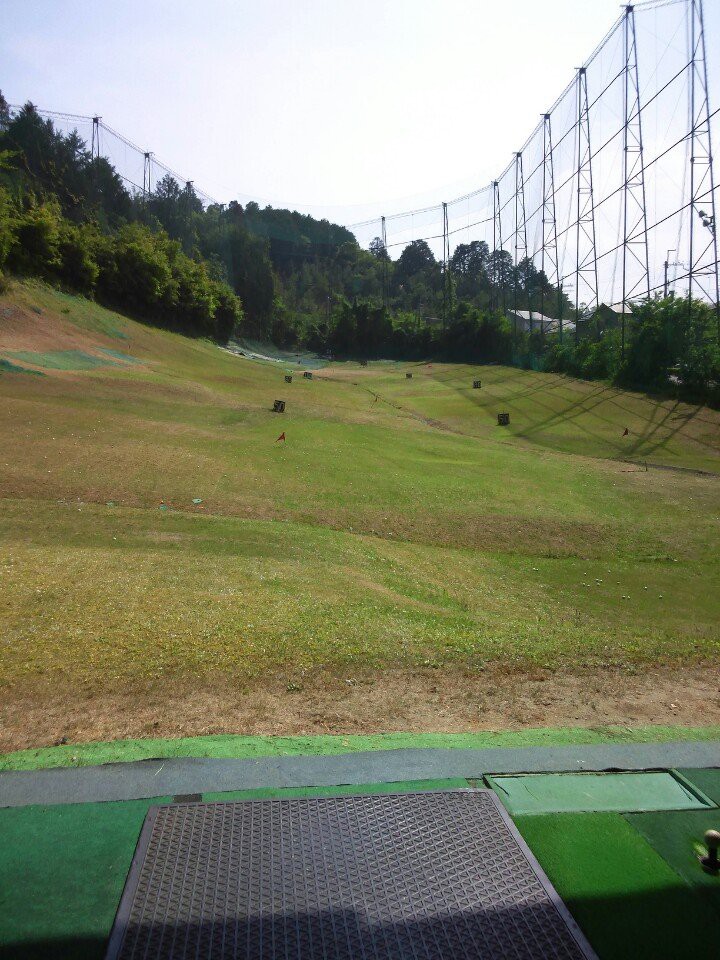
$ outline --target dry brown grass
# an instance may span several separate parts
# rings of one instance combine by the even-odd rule
[[[266,676],[260,684],[235,683],[225,675],[185,683],[178,681],[155,684],[121,684],[111,690],[43,683],[24,687],[0,705],[0,751],[52,745],[64,737],[71,743],[145,737],[172,737],[223,734],[303,735],[324,733],[367,734],[409,730],[420,732],[469,732],[534,727],[667,724],[706,725],[720,722],[720,689],[715,665],[675,665],[639,671],[619,670],[509,671],[499,665],[491,665],[483,672],[421,670],[339,675],[325,670],[301,677]]]

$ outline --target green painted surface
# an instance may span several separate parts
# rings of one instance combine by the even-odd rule
[[[403,793],[433,790],[445,790],[469,787],[468,782],[460,777],[441,780],[406,781],[397,783],[379,783],[365,786],[345,785],[330,787],[310,787],[268,790],[258,789],[252,790],[203,794],[203,801],[220,801],[249,800],[286,797],[315,797],[331,795],[356,795],[360,793]]]
[[[514,815],[568,812],[618,812],[707,808],[708,804],[694,794],[668,772],[651,772],[647,773],[569,774],[539,774],[515,776],[487,777],[488,781],[510,813]]]
[[[115,361],[78,350],[58,350],[43,353],[31,351],[19,351],[10,353],[9,356],[29,364],[47,369],[66,370],[72,371],[77,370],[87,370],[103,366],[114,365]]]
[[[106,943],[148,806],[173,799],[168,797],[151,800],[0,809],[0,956],[62,960],[91,960],[103,958]],[[466,787],[466,780],[455,779],[291,790],[262,790],[204,795],[204,800],[260,799],[268,797],[399,792]]]
[[[114,359],[123,361],[130,364],[138,364],[142,362],[137,358],[117,350],[106,348],[100,348],[100,352],[109,356]]]
[[[515,822],[545,871],[602,960],[679,960],[709,956],[709,932],[716,924],[716,918],[711,910],[622,816],[615,813],[583,813],[516,817]]]
[[[45,376],[41,372],[25,368],[12,362],[0,357],[0,373],[29,374],[39,376]]]
[[[711,875],[703,870],[698,859],[698,854],[704,855],[706,851],[703,842],[703,835],[707,829],[720,829],[720,811],[713,809],[700,811],[663,812],[626,815],[626,819],[647,841],[687,884],[694,888],[703,899],[718,915],[715,919],[716,924],[720,916],[720,875]]]
[[[244,758],[291,755],[332,755],[362,751],[417,748],[468,749],[574,745],[605,743],[641,743],[720,740],[720,726],[693,728],[670,726],[650,726],[631,729],[619,725],[592,728],[542,728],[519,731],[454,734],[433,733],[427,734],[397,733],[361,736],[341,736],[329,735],[285,737],[245,736],[211,736],[171,739],[140,739],[68,745],[18,751],[0,755],[0,770],[26,770],[65,766],[82,766],[154,758],[189,757]]]
[[[720,807],[720,769],[680,769],[678,772],[716,804]],[[720,756],[717,761],[720,763]]]

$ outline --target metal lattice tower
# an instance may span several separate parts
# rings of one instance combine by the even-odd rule
[[[503,244],[501,210],[499,187],[499,181],[493,181],[493,254],[496,255],[503,250]],[[505,278],[501,262],[499,276],[496,274],[493,279],[493,309],[498,309],[497,292],[498,281],[499,281],[501,293],[500,304],[503,315],[505,315],[506,311]],[[495,256],[495,262],[497,268],[497,256]]]
[[[527,268],[528,258],[525,192],[522,154],[520,150],[515,155],[515,237],[514,252],[515,268],[513,309],[516,315],[518,307],[520,272],[520,262]],[[528,303],[530,334],[533,330],[533,324],[528,276],[527,269],[525,275],[525,283]],[[516,329],[517,317],[514,317],[514,329]]]
[[[590,306],[598,307],[598,285],[596,239],[589,108],[586,67],[579,67],[577,74],[577,168],[576,172],[577,202],[575,292],[576,305],[575,328],[575,338],[577,342],[580,313],[580,304],[582,291],[589,295],[588,300]]]
[[[547,112],[543,117],[543,170],[542,193],[542,228],[541,271],[543,275],[541,279],[541,331],[544,335],[545,293],[545,277],[558,287],[558,298],[557,311],[559,327],[559,338],[562,343],[563,326],[562,321],[562,288],[559,267],[556,208],[551,115]]]
[[[626,5],[623,25],[624,39],[624,89],[623,93],[624,113],[623,136],[623,215],[621,357],[625,355],[626,316],[630,299],[636,296],[650,297],[650,284],[646,200],[640,94],[634,9],[632,5]]]
[[[717,335],[720,342],[720,294],[714,176],[712,158],[706,48],[702,0],[690,0],[690,98],[690,207],[688,291],[690,310],[695,287],[715,304],[718,321]]]

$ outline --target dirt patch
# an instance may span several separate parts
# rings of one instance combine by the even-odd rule
[[[510,672],[502,665],[489,665],[483,672],[451,671],[388,671],[382,674],[337,675],[322,671],[312,676],[273,676],[256,685],[223,677],[183,684],[173,680],[161,685],[113,686],[112,691],[96,688],[58,687],[57,682],[24,690],[19,687],[5,689],[0,710],[0,751],[51,745],[63,737],[73,742],[145,737],[170,737],[224,734],[306,735],[324,733],[345,734],[394,732],[466,732],[537,727],[658,724],[701,725],[720,723],[720,685],[717,664],[701,666],[665,666],[647,670],[610,668],[577,672],[537,670]]]

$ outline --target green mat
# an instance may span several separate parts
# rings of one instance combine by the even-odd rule
[[[581,813],[522,816],[513,819],[545,871],[602,960],[681,960],[712,956],[710,931],[716,928],[716,916],[644,839],[619,813]]]
[[[689,782],[709,798],[717,805],[720,806],[720,769],[711,769],[680,769],[678,772]]]
[[[173,800],[167,797],[149,800],[0,809],[0,956],[36,960],[102,960],[105,947],[145,815],[150,805]],[[395,792],[466,787],[468,782],[458,779],[289,790],[262,790],[204,795],[203,800],[249,799],[284,796]]]
[[[645,773],[575,774],[539,774],[515,776],[487,777],[487,781],[512,815],[538,814],[558,812],[619,812],[708,808],[709,804],[666,771]]]
[[[626,815],[626,819],[676,872],[718,915],[715,922],[720,918],[720,876],[714,876],[705,872],[699,863],[698,853],[704,854],[703,835],[707,829],[720,829],[720,811],[714,809],[701,811],[663,812]],[[720,940],[716,952],[720,954]]]

